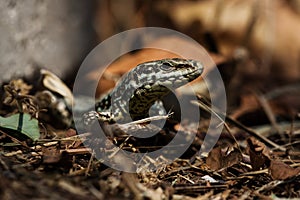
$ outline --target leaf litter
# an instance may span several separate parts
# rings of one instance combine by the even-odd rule
[[[27,186],[21,190],[21,194],[25,194],[30,184],[36,190],[45,189],[50,193],[30,194],[34,196],[47,197],[55,190],[57,194],[63,191],[67,192],[66,197],[82,198],[90,196],[94,199],[106,196],[116,196],[153,199],[180,198],[195,199],[201,196],[208,198],[216,198],[221,195],[232,198],[247,194],[248,197],[265,196],[272,194],[282,195],[284,191],[278,190],[278,186],[293,187],[295,191],[291,191],[290,195],[296,195],[298,190],[295,184],[299,181],[300,165],[299,153],[293,149],[285,152],[267,147],[259,138],[249,137],[245,131],[243,137],[248,139],[236,139],[234,135],[241,134],[236,130],[229,134],[223,133],[218,143],[207,156],[201,157],[197,154],[205,135],[205,123],[197,129],[197,125],[186,123],[183,130],[197,135],[194,142],[184,155],[170,164],[159,164],[164,158],[153,160],[147,157],[143,158],[144,165],[152,165],[157,167],[155,171],[144,171],[142,166],[137,174],[131,174],[116,171],[102,164],[101,160],[97,160],[91,150],[83,145],[82,141],[87,139],[89,135],[78,135],[74,129],[60,130],[47,123],[37,115],[26,109],[18,110],[19,106],[11,103],[11,107],[17,109],[10,117],[0,117],[1,137],[1,155],[0,159],[2,168],[1,178],[11,189],[6,191],[10,197],[18,197],[9,192],[16,190],[21,182],[25,182]],[[144,152],[158,148],[165,143],[154,142],[150,144],[134,139],[111,135],[113,140],[122,148],[134,152]],[[169,133],[158,133],[160,139],[169,140],[174,131],[178,129],[175,123],[173,129],[169,126]],[[32,107],[39,108],[32,101],[22,101],[22,107]],[[117,163],[123,161],[115,154],[112,158]],[[270,185],[274,181],[282,181],[278,184]],[[18,98],[14,99],[10,97],[12,101],[18,102]],[[51,132],[53,134],[45,134],[45,130]],[[29,99],[35,99],[32,94]],[[296,140],[290,137],[290,142]],[[55,176],[48,176],[54,172]],[[28,138],[33,140],[29,143]],[[20,180],[15,178],[21,176]],[[13,143],[17,145],[7,145]],[[57,192],[55,188],[60,188]],[[21,114],[25,117],[20,118]]]

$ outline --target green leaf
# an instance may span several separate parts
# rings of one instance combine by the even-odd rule
[[[23,134],[24,135],[25,135],[34,141],[36,141],[39,137],[40,135],[38,123],[38,120],[37,120],[33,118],[28,114],[24,113],[19,113],[5,118],[0,116],[0,127],[1,127],[13,130]]]

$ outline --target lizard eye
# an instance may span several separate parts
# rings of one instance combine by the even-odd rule
[[[165,63],[161,65],[160,68],[161,69],[165,71],[170,71],[174,68],[168,63]]]

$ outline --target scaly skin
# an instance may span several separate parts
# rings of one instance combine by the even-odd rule
[[[148,117],[148,113],[150,108],[153,104],[171,91],[184,85],[192,81],[201,75],[203,71],[203,66],[200,62],[193,60],[189,60],[177,58],[172,58],[170,59],[166,59],[153,61],[142,63],[138,65],[124,76],[110,94],[100,101],[96,103],[95,107],[98,114],[97,118],[104,121],[117,122],[125,123],[134,120],[142,119]]]

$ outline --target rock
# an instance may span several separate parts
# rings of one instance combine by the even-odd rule
[[[67,72],[74,71],[81,63],[86,54],[91,50],[95,37],[91,26],[92,20],[92,11],[94,0],[79,1],[81,0],[53,0],[49,1],[39,0],[25,0],[23,1],[9,0],[0,1],[0,74],[0,83],[8,80],[14,77],[30,76],[36,68],[45,68],[55,73],[60,77],[64,77]]]

